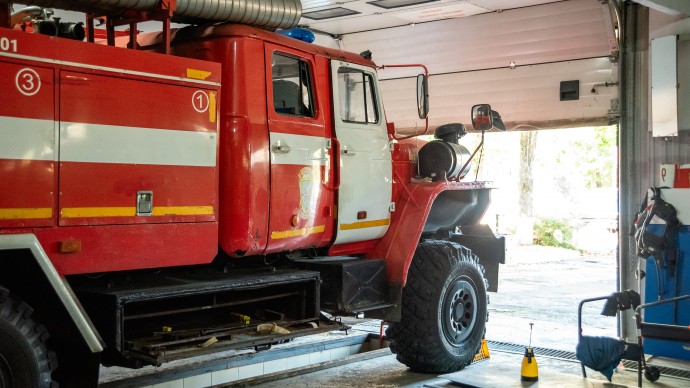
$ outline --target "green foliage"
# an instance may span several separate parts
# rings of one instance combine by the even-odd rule
[[[580,157],[576,160],[576,167],[582,169],[585,179],[585,184],[587,188],[615,187],[616,167],[617,130],[615,126],[610,126],[606,127],[594,127],[594,138],[589,138],[585,140],[576,141],[574,145]]]
[[[546,218],[544,219],[539,219],[535,221],[533,232],[533,242],[535,245],[550,246],[572,249],[576,249],[571,243],[573,235],[573,227],[566,219]]]

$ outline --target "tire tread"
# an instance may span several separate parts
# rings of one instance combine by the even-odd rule
[[[472,338],[470,342],[477,342],[476,346],[471,346],[471,351],[465,349],[461,357],[453,357],[443,350],[444,346],[438,332],[437,309],[439,295],[435,288],[443,284],[453,268],[468,267],[479,273],[486,291],[487,281],[484,275],[484,268],[480,265],[477,257],[468,249],[458,244],[440,240],[424,240],[418,247],[408,273],[407,283],[403,290],[401,322],[390,323],[385,335],[391,340],[391,350],[397,354],[397,359],[415,371],[431,373],[445,373],[457,371],[469,364],[480,347],[484,331],[482,327],[480,338]],[[486,323],[480,320],[481,324]]]
[[[30,348],[38,370],[38,379],[40,388],[47,387],[57,387],[57,385],[52,379],[52,373],[57,367],[57,359],[55,353],[48,350],[46,344],[49,334],[45,326],[36,322],[32,317],[33,309],[25,303],[17,299],[4,287],[0,286],[0,320],[13,327],[16,331],[20,333]]]

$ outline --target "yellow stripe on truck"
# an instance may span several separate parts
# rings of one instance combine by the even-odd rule
[[[0,208],[0,220],[27,219],[46,219],[52,217],[52,208]]]
[[[292,229],[284,231],[275,231],[271,233],[271,239],[280,239],[294,237],[304,236],[324,232],[326,226],[322,225],[297,229]]]
[[[63,208],[61,211],[61,217],[66,218],[92,218],[115,217],[132,217],[136,216],[136,207],[81,207],[79,208]],[[201,215],[214,215],[214,208],[211,206],[154,206],[152,216],[178,216]]]
[[[216,123],[217,109],[216,92],[212,91],[210,92],[209,93],[209,121],[212,123]]]
[[[380,220],[363,221],[347,224],[340,224],[340,230],[351,230],[376,227],[385,226],[390,225],[390,219],[382,219]]]
[[[66,218],[88,218],[111,217],[131,217],[136,216],[136,207],[80,207],[78,208],[63,208],[61,211],[61,217]]]
[[[164,216],[187,215],[214,215],[214,208],[211,206],[167,206],[156,207],[154,206],[152,214],[154,216]]]

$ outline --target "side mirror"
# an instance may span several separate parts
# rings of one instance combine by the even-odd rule
[[[419,74],[417,77],[417,101],[418,115],[420,119],[426,119],[429,111],[428,78],[425,74]]]
[[[475,131],[483,131],[490,130],[495,128],[502,131],[506,131],[507,130],[503,122],[499,113],[491,109],[491,106],[487,104],[480,104],[472,106],[472,124]]]
[[[479,131],[485,131],[490,130],[493,126],[493,117],[492,113],[491,106],[487,104],[479,104],[472,107],[472,123],[474,130]]]

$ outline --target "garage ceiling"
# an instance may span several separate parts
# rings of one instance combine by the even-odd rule
[[[338,35],[400,26],[469,16],[549,3],[559,2],[564,0],[302,0],[303,14],[300,24],[319,31],[334,35]]]

